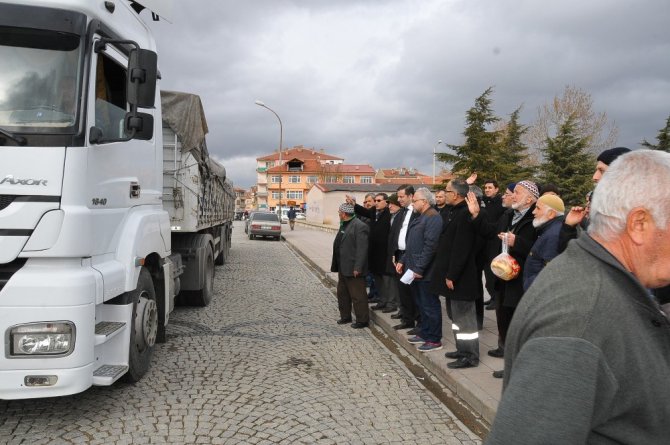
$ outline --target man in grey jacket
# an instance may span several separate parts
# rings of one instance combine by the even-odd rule
[[[597,186],[592,203],[588,233],[579,238],[545,268],[528,290],[515,313],[506,343],[503,395],[487,444],[666,444],[670,435],[670,385],[665,381],[670,374],[670,323],[648,290],[670,284],[670,195],[666,192],[670,186],[670,152],[638,150],[621,156],[613,162]]]
[[[352,321],[352,307],[357,320],[350,326],[356,329],[367,327],[369,322],[369,313],[365,282],[365,277],[368,271],[368,246],[369,226],[356,217],[353,204],[344,203],[339,208],[340,227],[334,241],[331,271],[338,272],[337,297],[340,316],[337,324],[345,324]]]

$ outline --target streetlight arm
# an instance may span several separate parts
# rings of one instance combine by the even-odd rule
[[[279,177],[279,202],[278,206],[279,210],[279,216],[281,219],[281,212],[282,186],[281,182],[282,178],[281,172],[282,158],[283,132],[283,125],[281,119],[277,113],[263,102],[259,100],[255,100],[255,104],[264,108],[268,110],[273,113],[278,120],[280,128],[279,149],[279,164],[280,168]]]

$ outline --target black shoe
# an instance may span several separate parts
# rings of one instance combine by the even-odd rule
[[[490,304],[493,300],[491,299],[487,299],[489,300],[483,301],[484,306],[485,305],[487,305]]]
[[[387,306],[382,309],[382,313],[387,313],[396,312],[398,309],[395,307],[391,306]]]
[[[495,301],[491,301],[491,302],[486,305],[485,304],[485,309],[488,310],[495,310],[496,308],[496,303]]]
[[[377,304],[371,307],[370,309],[375,310],[380,310],[386,308],[386,305],[380,304],[382,303],[377,303]]]
[[[396,330],[409,329],[410,329],[414,327],[413,324],[403,322],[399,324],[392,327]]]
[[[478,366],[479,362],[478,360],[475,360],[464,357],[462,357],[457,360],[453,362],[447,363],[447,367],[451,369],[460,369],[474,367]]]
[[[500,370],[498,371],[494,371],[492,374],[494,378],[498,378],[500,379],[504,377],[504,370]]]
[[[406,334],[410,336],[419,335],[420,333],[420,329],[417,328],[419,327],[415,327],[411,329],[406,333]]]
[[[501,358],[505,357],[504,356],[504,349],[500,347],[497,348],[492,350],[490,350],[488,351],[488,355],[492,357]]]
[[[445,353],[446,358],[454,359],[458,359],[462,357],[463,357],[463,353],[459,351],[454,351]]]
[[[352,322],[352,319],[350,318],[343,318],[339,320],[338,319],[337,324],[343,325],[341,324],[346,324]]]
[[[402,314],[398,313],[391,315],[390,319],[400,319],[402,318]]]
[[[369,323],[367,322],[355,322],[351,324],[351,327],[355,329],[359,329],[363,328],[368,327]]]

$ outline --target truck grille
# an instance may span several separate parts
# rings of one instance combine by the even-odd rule
[[[14,273],[15,273],[26,263],[27,259],[23,258],[17,259],[9,263],[4,264],[0,264],[0,292],[9,280]]]
[[[0,211],[3,210],[11,204],[17,197],[16,195],[0,195]]]

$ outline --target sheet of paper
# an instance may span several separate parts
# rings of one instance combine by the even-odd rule
[[[400,279],[401,282],[408,285],[412,283],[414,279],[414,273],[411,269],[407,269],[407,270],[402,276]]]

